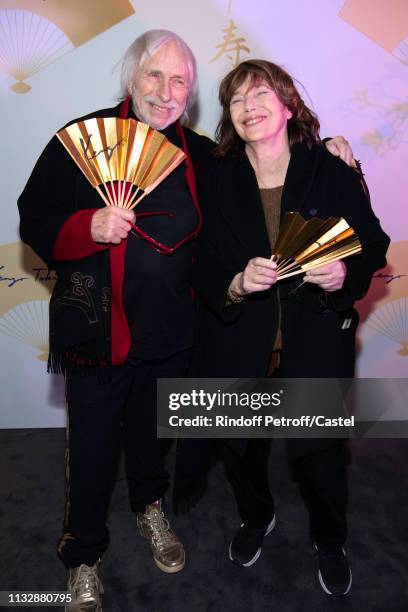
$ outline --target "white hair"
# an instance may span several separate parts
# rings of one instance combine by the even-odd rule
[[[121,66],[121,98],[123,99],[131,93],[133,80],[137,71],[141,69],[144,63],[150,58],[163,46],[172,41],[176,42],[185,57],[189,78],[189,91],[185,111],[183,115],[184,120],[188,119],[187,111],[192,107],[196,100],[197,94],[197,81],[196,60],[190,48],[181,37],[171,31],[159,29],[147,31],[134,40],[125,53]]]

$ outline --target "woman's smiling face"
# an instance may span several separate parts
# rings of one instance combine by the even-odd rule
[[[230,115],[235,130],[245,143],[257,143],[277,140],[286,133],[287,121],[292,117],[292,113],[284,105],[269,85],[263,80],[254,83],[248,76],[239,88],[232,95],[230,103]]]

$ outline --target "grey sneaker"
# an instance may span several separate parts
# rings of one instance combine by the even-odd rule
[[[318,576],[320,584],[326,594],[334,596],[342,596],[347,594],[350,590],[352,583],[352,574],[344,548],[341,546],[325,549],[319,547],[315,544],[318,562]]]
[[[75,568],[71,568],[69,571],[67,591],[72,595],[72,601],[65,608],[66,612],[102,612],[101,601],[101,594],[103,594],[103,587],[99,577],[99,571],[100,561],[98,561],[92,566],[82,564]]]
[[[161,507],[161,501],[159,500],[151,504],[147,505],[144,513],[137,513],[137,523],[140,534],[149,542],[154,560],[158,568],[167,573],[175,573],[183,569],[185,565],[185,553],[183,545],[171,529],[168,521],[165,517]]]
[[[269,524],[261,528],[246,526],[243,522],[230,543],[229,552],[229,558],[237,565],[244,567],[248,567],[252,565],[257,561],[261,554],[263,541],[265,537],[273,530],[276,524],[276,518],[274,515]]]

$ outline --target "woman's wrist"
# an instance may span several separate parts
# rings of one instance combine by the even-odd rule
[[[244,297],[246,293],[243,288],[243,273],[241,272],[236,275],[233,279],[228,289],[227,295],[229,300],[235,303],[239,303],[239,302],[243,301]]]

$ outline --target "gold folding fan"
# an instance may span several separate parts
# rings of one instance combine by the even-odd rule
[[[107,118],[93,118],[70,125],[58,132],[57,136],[88,180],[101,196],[106,205],[132,209],[177,167],[186,157],[183,151],[174,145],[162,134],[144,123],[131,119]]]
[[[285,214],[274,249],[272,258],[277,264],[278,280],[297,275],[320,266],[358,253],[362,250],[360,241],[354,231],[343,218],[335,218],[323,219],[313,218],[307,221],[297,212],[291,212]]]

